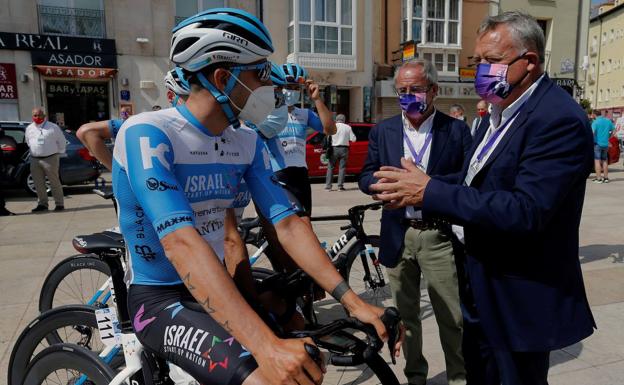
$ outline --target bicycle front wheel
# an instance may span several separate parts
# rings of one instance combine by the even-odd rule
[[[340,269],[340,273],[354,291],[358,295],[369,303],[379,306],[384,306],[383,302],[392,297],[387,279],[387,275],[384,267],[380,265],[376,266],[375,262],[379,254],[380,239],[378,235],[370,235],[365,239],[359,239],[349,247],[346,253],[347,263]]]
[[[39,302],[39,309],[41,313],[58,306],[74,304],[88,304],[105,303],[108,296],[109,291],[105,285],[110,276],[110,270],[106,263],[94,254],[79,254],[67,258],[56,265],[46,278],[41,290]],[[106,287],[104,291],[100,292],[102,287]]]
[[[80,382],[91,385],[108,385],[115,376],[113,370],[100,360],[97,355],[90,351],[77,345],[69,344],[61,344],[51,346],[45,349],[36,356],[28,367],[23,385],[39,385],[44,384],[57,385],[74,384]],[[81,381],[86,377],[86,381]]]

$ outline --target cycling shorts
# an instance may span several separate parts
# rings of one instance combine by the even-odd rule
[[[310,217],[311,215],[312,204],[311,189],[308,173],[308,169],[305,167],[288,167],[274,173],[278,180],[286,185],[283,187],[295,197],[299,204],[300,211],[298,212],[299,216],[305,216]]]
[[[131,285],[129,289],[128,306],[136,336],[145,348],[178,366],[196,379],[200,384],[215,385],[240,385],[258,366],[252,355],[239,343],[216,321],[208,314],[198,309],[198,304],[183,284],[168,286]]]

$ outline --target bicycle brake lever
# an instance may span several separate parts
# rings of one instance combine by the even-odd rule
[[[389,307],[385,309],[384,314],[380,317],[385,326],[389,337],[387,342],[393,364],[396,364],[395,350],[395,346],[399,335],[399,329],[400,315],[398,311],[395,307]]]
[[[320,368],[322,368],[322,360],[321,353],[319,349],[316,345],[313,345],[306,343],[304,345],[305,350],[312,359],[319,367]]]

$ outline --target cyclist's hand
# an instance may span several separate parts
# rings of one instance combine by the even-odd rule
[[[314,101],[319,100],[320,98],[320,89],[319,85],[315,83],[311,80],[307,80],[306,83],[306,87],[310,98]]]
[[[386,329],[380,317],[384,314],[384,309],[361,301],[361,303],[356,307],[352,309],[348,309],[351,315],[356,318],[360,321],[374,326],[380,338],[385,342],[388,340],[388,334]]]
[[[262,373],[269,383],[275,385],[321,385],[323,378],[324,368],[321,368],[317,365],[306,351],[304,345],[305,343],[315,345],[310,338],[304,339],[278,339],[276,343],[268,344],[264,350],[255,357]]]

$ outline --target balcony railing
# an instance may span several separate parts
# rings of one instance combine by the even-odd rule
[[[105,27],[105,19],[103,10],[38,5],[39,27],[41,33],[50,34],[104,38],[106,34]]]

